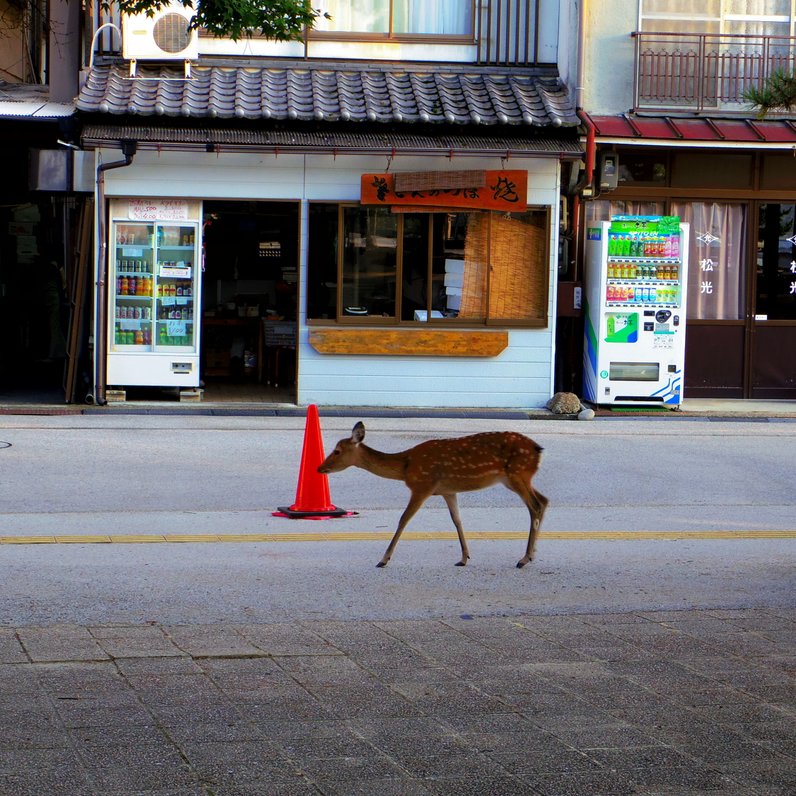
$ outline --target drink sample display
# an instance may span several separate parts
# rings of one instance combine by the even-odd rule
[[[200,243],[199,203],[168,200],[134,203],[117,200],[112,203],[116,215],[111,224],[109,253],[108,382],[120,385],[198,385],[198,314],[200,282],[196,265],[199,259]],[[165,214],[179,213],[180,221],[131,219],[139,210],[156,212],[162,204]]]
[[[676,230],[660,234],[644,232],[609,232],[605,297],[606,303],[611,306],[631,305],[636,306],[677,307],[680,303],[682,286],[680,282],[680,231]]]
[[[113,305],[114,333],[111,344],[114,349],[124,346],[146,347],[152,345],[153,331],[153,312],[152,299],[154,287],[154,256],[151,244],[154,229],[152,224],[128,223],[117,225],[115,229],[112,268],[113,276],[110,282],[116,288],[111,297]]]
[[[195,233],[194,226],[125,223],[118,225],[116,233],[115,283],[115,331],[113,342],[115,346],[181,346],[193,346]]]
[[[659,403],[678,405],[682,399],[684,355],[688,228],[675,217],[659,216],[618,216],[588,230],[586,249],[586,312],[584,362],[584,392],[587,399],[599,403]]]

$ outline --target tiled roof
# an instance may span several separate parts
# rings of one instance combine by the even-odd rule
[[[485,68],[432,68],[427,65],[328,64],[304,63],[268,68],[260,66],[192,65],[190,78],[185,78],[183,64],[173,65],[138,64],[136,77],[130,77],[127,63],[94,65],[77,99],[77,109],[83,112],[122,115],[288,121],[459,124],[466,125],[577,126],[579,122],[566,88],[555,75]]]
[[[568,134],[563,131],[557,135],[510,135],[490,130],[491,135],[424,135],[407,132],[352,132],[331,128],[325,131],[266,130],[224,126],[168,126],[120,124],[89,124],[82,129],[81,140],[85,146],[101,146],[128,140],[135,140],[139,147],[160,149],[193,147],[206,150],[231,151],[253,147],[282,152],[312,151],[344,154],[409,152],[443,154],[463,152],[515,157],[533,155],[537,156],[580,157],[582,148],[575,130]]]

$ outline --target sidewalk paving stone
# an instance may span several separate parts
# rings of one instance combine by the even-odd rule
[[[12,629],[6,628],[0,628],[0,664],[11,664],[27,662],[28,658],[16,634]]]
[[[25,650],[32,661],[37,662],[80,661],[91,661],[108,660],[109,656],[104,652],[87,628],[69,625],[39,628],[20,628],[17,634]]]
[[[259,625],[3,628],[1,640],[20,639],[25,655],[0,664],[0,792],[5,796],[197,796],[452,795],[522,796],[786,796],[796,791],[796,712],[792,663],[794,611],[685,612],[607,616],[486,618],[415,621],[335,622]]]

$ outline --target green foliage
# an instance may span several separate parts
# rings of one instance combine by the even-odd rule
[[[301,39],[305,27],[312,28],[320,12],[311,8],[310,0],[180,0],[182,5],[195,11],[190,26],[204,29],[215,38],[229,38],[236,41],[240,38],[260,34],[274,40],[285,41]],[[107,11],[113,4],[123,13],[152,15],[171,4],[166,0],[103,0],[102,7]]]
[[[777,70],[767,79],[761,88],[756,87],[746,90],[743,95],[746,100],[759,108],[758,118],[764,118],[769,112],[774,110],[791,111],[796,107],[796,73],[788,73],[783,70]]]

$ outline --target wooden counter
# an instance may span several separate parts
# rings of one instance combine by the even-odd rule
[[[316,351],[325,354],[419,356],[450,357],[496,357],[508,346],[508,332],[504,330],[485,331],[477,330],[408,329],[311,328],[309,332],[309,342]]]

